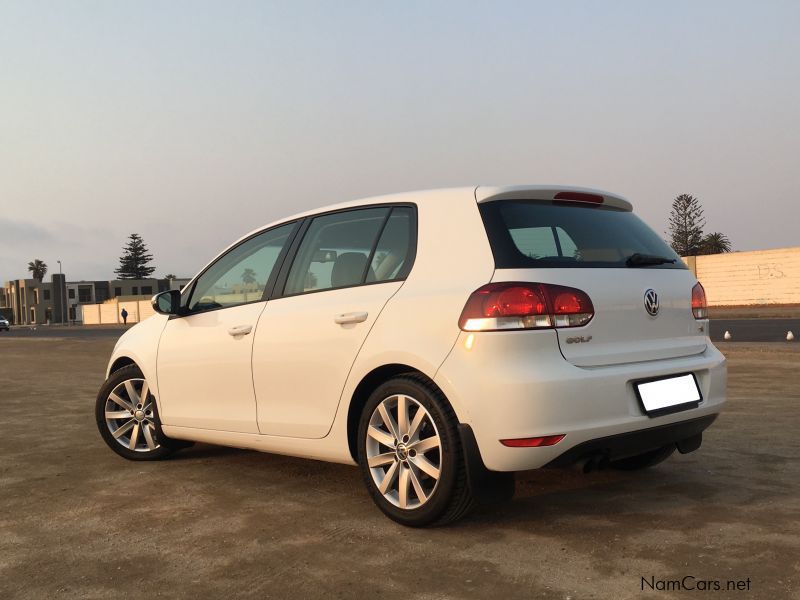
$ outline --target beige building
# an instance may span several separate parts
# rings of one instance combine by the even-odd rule
[[[50,281],[39,281],[35,279],[21,279],[6,281],[0,293],[0,311],[14,324],[34,325],[50,323],[83,322],[84,307],[98,306],[119,297],[143,299],[149,302],[150,297],[156,293],[172,289],[181,289],[190,279],[156,279],[66,282],[63,274],[53,274]]]
[[[6,282],[3,289],[3,293],[0,297],[0,308],[7,309],[2,312],[8,317],[12,324],[40,324],[48,322],[56,322],[66,318],[63,312],[64,300],[64,280],[62,275],[53,275],[50,282],[39,281],[35,279],[19,279]]]

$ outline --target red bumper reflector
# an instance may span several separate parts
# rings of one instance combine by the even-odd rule
[[[508,447],[536,447],[553,446],[562,440],[565,436],[565,434],[557,435],[531,438],[512,439],[500,440],[501,444]]]

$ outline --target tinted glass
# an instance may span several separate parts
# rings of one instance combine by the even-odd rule
[[[525,228],[518,228],[509,230],[513,241],[518,250],[529,257],[538,258],[549,256],[573,256],[577,250],[577,246],[561,227],[529,227]]]
[[[497,268],[544,268],[548,267],[611,268],[626,267],[626,259],[636,253],[675,259],[675,264],[650,265],[643,268],[685,269],[683,262],[664,240],[631,212],[608,207],[525,201],[498,201],[480,204],[480,209],[489,238]]]
[[[412,258],[412,242],[413,210],[408,207],[394,207],[378,242],[367,276],[367,282],[389,281],[405,277],[410,266],[409,262]]]
[[[261,300],[267,283],[275,267],[278,258],[296,224],[292,223],[268,231],[253,237],[232,249],[218,260],[200,276],[192,292],[189,304],[189,311],[197,311],[238,305]]]
[[[320,216],[313,219],[301,243],[287,279],[284,294],[290,295],[313,291],[357,285],[363,283],[368,271],[369,256],[391,207],[382,207],[349,211]]]

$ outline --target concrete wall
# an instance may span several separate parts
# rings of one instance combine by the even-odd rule
[[[800,247],[760,251],[739,252],[683,258],[705,288],[709,306],[740,306],[755,305],[800,304]]]
[[[123,321],[120,313],[124,307],[128,313],[127,323],[136,323],[146,318],[155,314],[151,304],[150,297],[143,299],[115,299],[107,301],[103,304],[87,305],[83,305],[83,324],[87,325],[108,324],[121,324]]]

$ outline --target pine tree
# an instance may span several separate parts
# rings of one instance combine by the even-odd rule
[[[673,200],[669,221],[670,245],[681,256],[695,256],[700,252],[703,239],[703,228],[705,224],[705,220],[699,199],[689,194],[681,194]]]
[[[123,249],[123,255],[119,258],[120,263],[119,267],[114,271],[120,279],[143,279],[149,277],[156,269],[147,265],[154,258],[148,252],[146,245],[140,236],[136,233],[132,233]]]

